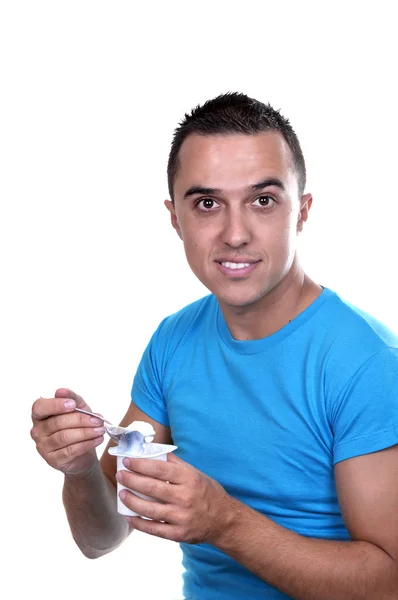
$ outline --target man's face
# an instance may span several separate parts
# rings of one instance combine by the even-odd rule
[[[183,241],[188,262],[195,275],[217,298],[221,306],[236,308],[248,306],[258,302],[278,286],[288,273],[295,257],[296,237],[307,218],[311,200],[311,195],[299,196],[297,177],[290,148],[279,133],[267,132],[254,135],[199,136],[193,133],[185,139],[179,154],[180,165],[174,184],[174,205],[169,201],[164,202],[171,213],[172,224]]]

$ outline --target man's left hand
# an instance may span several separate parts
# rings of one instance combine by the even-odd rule
[[[123,458],[123,464],[130,471],[122,470],[117,473],[116,479],[124,486],[151,497],[154,501],[145,500],[126,490],[120,491],[120,498],[127,507],[137,513],[152,520],[144,519],[140,517],[124,517],[134,529],[159,537],[175,541],[196,544],[205,542],[215,544],[229,522],[233,520],[232,514],[238,503],[224,489],[218,482],[172,454],[168,454],[168,461],[133,458]]]

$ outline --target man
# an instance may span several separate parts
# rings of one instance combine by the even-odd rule
[[[376,320],[344,302],[332,291],[317,284],[304,273],[296,253],[296,239],[307,220],[312,202],[311,194],[305,192],[305,163],[296,134],[287,120],[270,107],[239,93],[220,96],[193,110],[177,128],[170,153],[168,171],[171,222],[183,242],[189,266],[211,294],[165,319],[152,337],[133,381],[132,402],[120,424],[144,419],[156,429],[156,442],[177,444],[179,450],[165,462],[125,458],[126,471],[116,472],[115,459],[105,451],[99,463],[94,448],[103,441],[103,424],[73,410],[77,407],[88,408],[82,398],[69,390],[59,389],[53,398],[34,402],[32,436],[43,459],[65,473],[63,500],[73,536],[84,555],[94,559],[116,548],[133,529],[182,543],[184,572],[184,592],[186,599],[232,599],[379,600],[398,598],[398,361],[397,338]],[[152,520],[117,515],[115,481],[158,500],[150,503],[124,490],[120,496],[127,507]]]

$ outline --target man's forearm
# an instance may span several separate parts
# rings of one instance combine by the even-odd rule
[[[396,600],[398,596],[398,565],[389,555],[376,545],[363,541],[342,542],[307,538],[280,526],[232,498],[227,524],[215,543],[217,547],[271,585],[297,600]]]
[[[83,554],[89,558],[97,558],[115,549],[128,536],[129,527],[125,519],[117,513],[116,504],[116,489],[108,480],[103,473],[99,463],[97,462],[90,474],[84,477],[72,475],[65,475],[63,491],[63,501],[72,535]]]

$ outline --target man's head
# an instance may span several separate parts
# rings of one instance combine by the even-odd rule
[[[190,134],[194,134],[207,136],[212,135],[242,134],[251,135],[266,132],[279,132],[284,138],[292,153],[298,180],[298,188],[301,196],[304,192],[306,181],[306,171],[305,162],[298,138],[289,121],[269,104],[265,104],[240,93],[226,93],[206,102],[202,106],[198,106],[185,116],[175,131],[169,156],[167,171],[170,198],[174,201],[174,183],[180,165],[179,152],[184,141]]]
[[[312,199],[309,194],[303,195],[305,183],[305,164],[298,140],[288,121],[272,108],[241,94],[228,94],[209,101],[193,110],[177,128],[170,153],[168,173],[171,200],[165,203],[171,214],[172,224],[183,241],[188,262],[196,276],[218,299],[222,307],[241,308],[258,303],[288,277],[294,262],[296,250],[296,237],[307,218]]]

